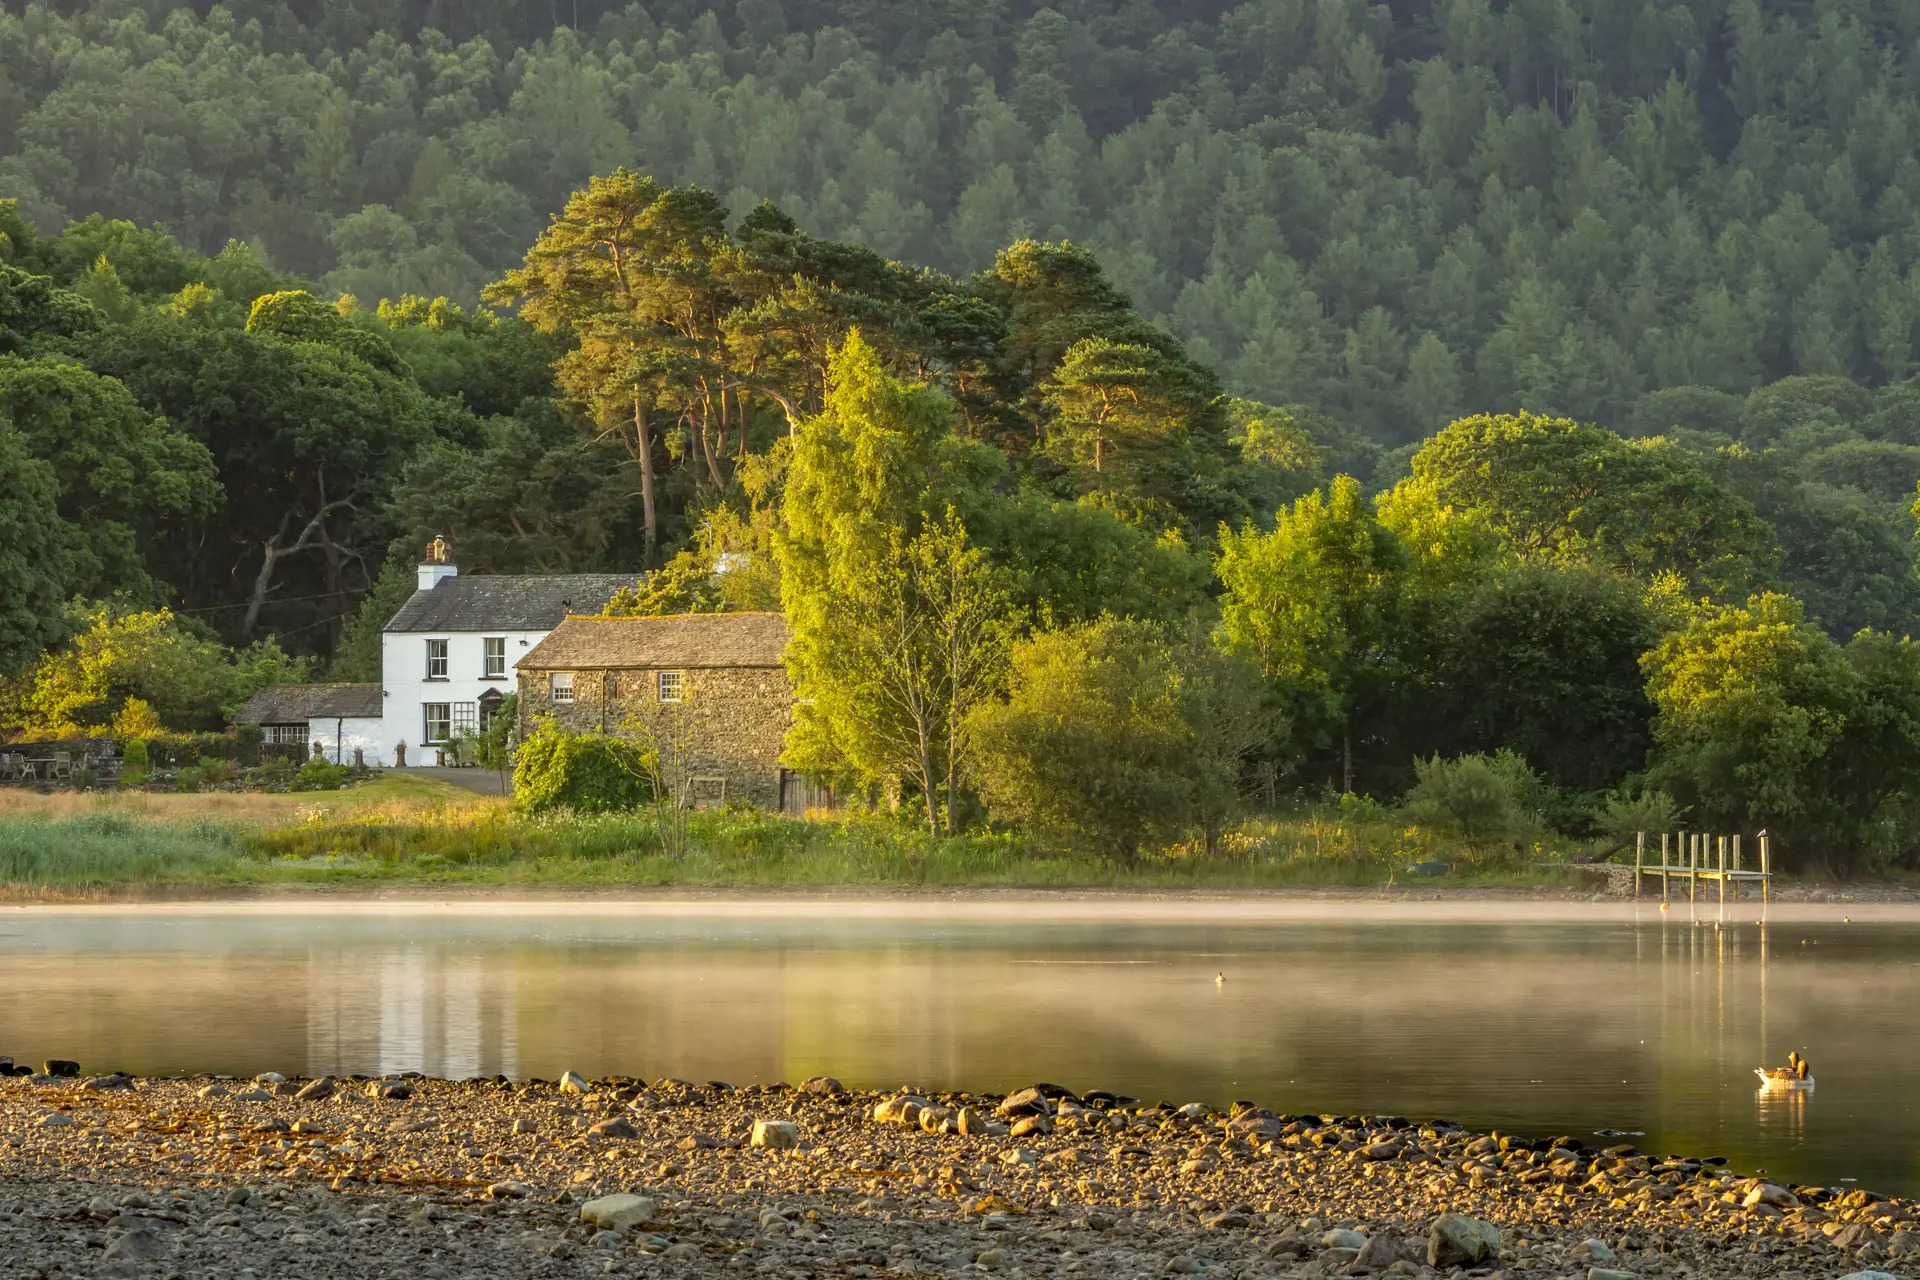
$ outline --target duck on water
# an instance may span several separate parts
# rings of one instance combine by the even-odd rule
[[[1760,1077],[1765,1089],[1812,1089],[1816,1085],[1807,1060],[1795,1051],[1790,1051],[1788,1057],[1789,1063],[1788,1067],[1766,1068],[1755,1068],[1755,1074]]]

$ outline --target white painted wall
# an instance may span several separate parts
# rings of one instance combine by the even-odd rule
[[[517,690],[516,663],[549,633],[545,630],[474,633],[388,633],[383,635],[382,658],[383,719],[356,723],[377,726],[377,750],[366,743],[368,763],[394,767],[398,744],[405,742],[409,767],[433,764],[432,745],[423,741],[426,726],[424,708],[427,703],[475,703],[490,689],[509,696]],[[485,636],[505,636],[507,670],[503,679],[483,679]],[[427,640],[448,640],[448,679],[427,680]],[[325,737],[331,751],[331,721]]]

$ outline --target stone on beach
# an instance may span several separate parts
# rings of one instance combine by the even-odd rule
[[[1594,1263],[1608,1263],[1615,1259],[1615,1252],[1601,1240],[1590,1238],[1575,1247],[1573,1257],[1577,1260],[1584,1260]]]
[[[793,1122],[784,1120],[756,1119],[751,1130],[750,1145],[755,1148],[776,1149],[793,1149],[799,1147],[799,1129]]]
[[[608,1230],[623,1232],[653,1219],[659,1208],[654,1198],[629,1193],[618,1193],[587,1201],[580,1209],[580,1221]]]
[[[323,1100],[332,1096],[337,1090],[332,1076],[323,1076],[309,1082],[298,1089],[294,1096],[297,1101],[312,1101]]]
[[[582,1076],[571,1070],[563,1072],[558,1083],[559,1091],[565,1094],[584,1095],[593,1091],[591,1083]]]
[[[1428,1264],[1437,1267],[1479,1262],[1498,1253],[1501,1246],[1501,1233],[1490,1223],[1452,1212],[1440,1214],[1431,1226],[1428,1241]]]
[[[74,1078],[80,1075],[80,1064],[76,1061],[70,1060],[50,1059],[44,1061],[42,1065],[42,1074],[50,1077],[63,1078]]]
[[[587,1133],[597,1137],[621,1139],[630,1139],[638,1137],[638,1131],[624,1119],[616,1117],[590,1125]]]

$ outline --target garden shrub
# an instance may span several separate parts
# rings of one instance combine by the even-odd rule
[[[150,772],[150,765],[148,745],[145,740],[136,738],[126,742],[123,751],[123,760],[120,781],[125,785],[137,785],[147,780]]]
[[[331,763],[323,758],[315,758],[307,762],[293,777],[293,789],[301,791],[336,790],[344,785],[351,771],[348,766]]]
[[[530,813],[566,808],[581,812],[602,812],[638,808],[650,802],[652,768],[648,753],[630,742],[605,734],[572,734],[561,729],[550,720],[542,720],[518,749],[514,774],[516,804]]]
[[[1418,825],[1473,845],[1524,844],[1540,833],[1540,806],[1546,798],[1546,789],[1522,756],[1503,749],[1491,756],[1475,753],[1444,760],[1438,756],[1415,762],[1417,781],[1404,802],[1409,817]]]

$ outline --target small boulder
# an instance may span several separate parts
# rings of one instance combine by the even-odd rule
[[[757,1148],[782,1150],[798,1148],[799,1143],[799,1128],[794,1122],[786,1120],[755,1119],[750,1138],[750,1146]]]
[[[583,1095],[593,1091],[591,1083],[574,1071],[569,1070],[563,1072],[558,1083],[558,1088],[561,1093],[566,1094]]]
[[[230,1097],[231,1091],[219,1084],[210,1084],[199,1090],[197,1096],[204,1100],[213,1100]]]
[[[638,1131],[623,1118],[616,1117],[595,1123],[586,1130],[589,1135],[603,1138],[622,1139],[630,1139],[638,1137]]]
[[[137,1229],[128,1232],[108,1244],[101,1258],[107,1262],[132,1261],[144,1261],[158,1258],[165,1253],[165,1245],[151,1230]]]
[[[1851,1273],[1840,1280],[1897,1280],[1893,1275],[1876,1270],[1870,1270]]]
[[[1032,1136],[1044,1136],[1052,1133],[1054,1129],[1053,1121],[1046,1114],[1024,1114],[1014,1121],[1010,1130],[1012,1137],[1021,1138]]]
[[[580,1220],[584,1223],[613,1231],[625,1231],[651,1220],[656,1216],[658,1206],[655,1198],[627,1193],[619,1193],[588,1200],[580,1209]]]
[[[131,1091],[134,1087],[132,1080],[124,1074],[117,1073],[110,1075],[88,1079],[81,1087],[85,1090],[99,1092],[112,1092]]]
[[[297,1101],[317,1101],[329,1098],[336,1092],[335,1082],[331,1076],[324,1076],[308,1082],[293,1095]]]
[[[1428,1241],[1428,1264],[1437,1268],[1479,1262],[1498,1253],[1501,1246],[1501,1236],[1497,1228],[1487,1222],[1448,1211],[1440,1215],[1431,1226]]]
[[[254,1079],[254,1083],[265,1086],[277,1085],[285,1082],[286,1078],[283,1074],[277,1072],[269,1071],[258,1074]]]
[[[1781,1209],[1797,1207],[1800,1202],[1794,1194],[1783,1187],[1770,1183],[1763,1182],[1756,1185],[1749,1191],[1743,1202],[1744,1207],[1751,1208],[1761,1205],[1766,1205]]]
[[[369,1082],[366,1091],[367,1097],[384,1100],[405,1101],[413,1096],[412,1086],[401,1083],[376,1080]]]
[[[1005,1132],[1005,1126],[999,1125],[992,1121],[986,1112],[973,1106],[960,1107],[957,1117],[957,1129],[960,1134],[968,1136],[986,1136],[994,1131]]]
[[[80,1065],[77,1061],[67,1060],[52,1059],[43,1061],[42,1074],[50,1077],[65,1078],[77,1078],[80,1074]]]
[[[1596,1266],[1589,1269],[1587,1275],[1587,1280],[1638,1280],[1636,1273],[1610,1268]]]
[[[1368,1237],[1362,1233],[1349,1229],[1336,1228],[1326,1232],[1323,1236],[1321,1242],[1323,1248],[1332,1249],[1347,1249],[1358,1251],[1368,1243]]]
[[[1050,1109],[1044,1091],[1036,1087],[1029,1087],[1008,1095],[996,1109],[996,1114],[1005,1117],[1038,1114],[1046,1114]]]
[[[1358,1153],[1363,1160],[1374,1162],[1390,1161],[1398,1158],[1403,1150],[1402,1144],[1392,1140],[1384,1140],[1361,1147]]]
[[[1417,1259],[1414,1249],[1401,1239],[1390,1234],[1383,1233],[1369,1238],[1359,1251],[1352,1264],[1356,1268],[1366,1268],[1384,1272],[1399,1262],[1416,1263]]]
[[[531,1194],[532,1188],[524,1182],[510,1179],[490,1185],[487,1189],[487,1193],[490,1198],[498,1200],[515,1199],[525,1199]]]
[[[947,1132],[949,1124],[954,1115],[953,1109],[935,1105],[921,1109],[917,1118],[919,1127],[925,1132],[935,1134]]]
[[[838,1079],[828,1076],[816,1076],[804,1080],[799,1087],[802,1092],[810,1094],[837,1096],[845,1094],[845,1088]]]
[[[64,1127],[76,1125],[77,1121],[70,1115],[59,1112],[55,1112],[42,1116],[37,1123],[38,1127]]]
[[[876,1105],[873,1116],[876,1121],[895,1123],[912,1126],[917,1124],[920,1112],[933,1104],[927,1099],[909,1093],[886,1098]]]
[[[1615,1260],[1615,1252],[1601,1240],[1590,1238],[1577,1245],[1572,1251],[1572,1257],[1577,1261],[1586,1261],[1597,1264],[1609,1263]]]

